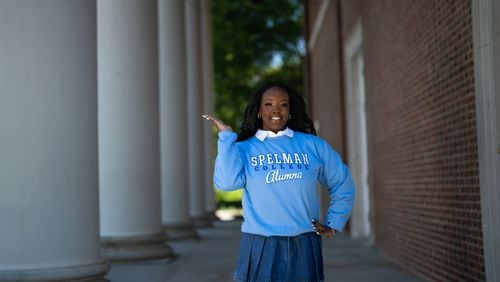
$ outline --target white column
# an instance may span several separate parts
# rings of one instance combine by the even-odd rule
[[[213,78],[213,53],[212,36],[211,1],[209,0],[203,0],[201,3],[201,42],[202,58],[203,96],[203,113],[213,114],[215,110],[213,104],[214,94],[215,92]],[[205,164],[205,209],[208,219],[216,219],[215,214],[216,209],[215,196],[213,184],[214,149],[214,137],[215,137],[212,126],[203,126],[205,140],[204,144]]]
[[[492,0],[472,1],[472,16],[475,78],[476,111],[478,155],[481,201],[481,214],[483,237],[484,260],[486,276],[486,281],[500,281],[500,239],[500,219],[498,215],[500,211],[500,94],[500,38],[500,19],[498,15],[500,11],[500,2]]]
[[[156,0],[98,0],[98,62],[99,84],[99,160],[101,216],[101,234],[104,255],[111,259],[149,259],[173,256],[173,252],[164,242],[166,238],[162,230],[161,217],[160,152],[159,139],[157,24]]]
[[[159,0],[158,3],[160,82],[160,116],[161,148],[162,204],[162,222],[169,239],[193,238],[198,236],[190,215],[189,203],[187,130],[188,124],[186,120],[187,113],[186,50],[184,15],[184,5],[183,1]]]
[[[350,222],[351,226],[350,233],[355,238],[363,237],[368,238],[370,243],[374,243],[374,235],[370,221],[370,205],[371,199],[368,178],[368,157],[367,134],[365,103],[365,85],[363,73],[363,55],[361,47],[362,45],[362,27],[360,22],[357,22],[344,47],[344,56],[346,95],[345,105],[347,117],[347,125],[346,129],[347,135],[348,162],[351,168],[353,180],[356,188],[356,198]]]
[[[206,219],[205,204],[205,196],[204,191],[206,187],[205,179],[204,150],[204,136],[202,126],[208,126],[202,123],[202,87],[200,45],[200,9],[199,0],[185,0],[186,13],[187,53],[187,88],[188,92],[187,99],[187,108],[188,150],[189,182],[190,214],[196,225],[201,227],[210,225],[210,221]]]
[[[0,243],[0,281],[94,281],[102,279],[109,268],[109,263],[101,257],[99,238],[97,119],[96,10],[95,2],[85,0],[63,1],[46,0],[34,1],[0,1]]]

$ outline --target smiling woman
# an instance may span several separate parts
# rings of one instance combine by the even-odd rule
[[[331,239],[336,232],[342,231],[349,217],[354,201],[354,188],[349,171],[335,151],[323,140],[316,136],[313,124],[306,112],[304,100],[294,89],[283,83],[265,83],[250,99],[247,105],[241,131],[238,136],[230,127],[220,120],[208,115],[202,116],[211,122],[219,129],[218,152],[214,169],[214,183],[217,188],[224,191],[243,190],[242,200],[243,216],[241,244],[234,279],[238,281],[324,281],[321,247],[321,235]],[[330,198],[330,205],[323,224],[319,222],[321,214],[316,186],[318,182],[327,188]]]
[[[317,134],[312,121],[307,114],[305,110],[305,103],[303,98],[295,89],[284,83],[278,82],[270,82],[262,85],[249,100],[245,110],[244,120],[241,127],[238,136],[237,141],[242,141],[254,136],[258,129],[264,129],[275,133],[286,126],[292,129],[306,133]],[[278,120],[272,120],[274,118]]]
[[[289,100],[288,95],[285,90],[277,87],[272,87],[265,92],[261,100],[260,110],[257,116],[262,119],[263,126],[261,127],[265,130],[276,132],[284,129],[286,122],[290,119],[289,108]]]

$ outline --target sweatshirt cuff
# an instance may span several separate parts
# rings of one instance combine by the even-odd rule
[[[231,141],[236,140],[237,136],[238,135],[234,132],[230,130],[223,130],[218,133],[218,137],[219,141],[225,142],[226,141]]]
[[[325,219],[324,225],[325,225],[333,229],[337,232],[342,232],[347,221],[348,217],[346,219],[342,218],[346,216],[341,215],[340,218],[335,216],[330,216],[326,215],[328,216]]]

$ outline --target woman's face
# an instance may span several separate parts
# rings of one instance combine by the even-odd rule
[[[276,133],[280,130],[284,129],[289,117],[289,98],[287,93],[285,90],[278,87],[272,87],[266,90],[261,98],[259,112],[259,117],[260,115],[263,123],[262,129],[272,131]]]

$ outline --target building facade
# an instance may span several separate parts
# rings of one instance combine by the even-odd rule
[[[321,1],[305,1],[307,46],[308,92],[312,113],[320,135],[329,140],[348,162],[357,186],[357,197],[350,225],[351,236],[366,238],[385,254],[409,270],[428,280],[437,281],[500,281],[500,243],[499,204],[500,198],[500,159],[499,38],[500,24],[497,16],[500,8],[497,1],[405,1],[362,1],[325,0]]]

